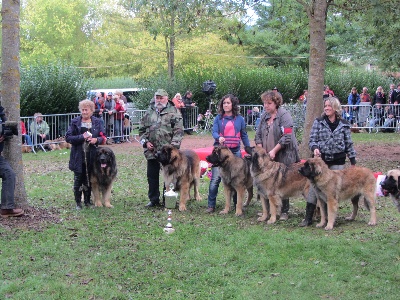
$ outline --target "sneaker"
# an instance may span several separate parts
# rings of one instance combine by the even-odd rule
[[[81,210],[82,208],[82,203],[77,203],[76,208],[76,210]]]
[[[152,207],[156,207],[161,206],[159,202],[151,202],[151,201],[144,206],[149,208]]]
[[[215,208],[213,207],[208,207],[206,211],[208,213],[214,213],[215,212]]]
[[[21,209],[17,209],[19,208],[15,209],[1,209],[0,212],[1,217],[7,218],[8,217],[18,217],[23,215],[24,213],[25,212]]]

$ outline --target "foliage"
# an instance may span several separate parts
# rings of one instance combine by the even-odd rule
[[[31,116],[38,111],[43,114],[66,113],[76,112],[80,101],[86,97],[86,93],[91,84],[90,80],[85,77],[82,71],[72,66],[60,62],[55,64],[41,65],[33,66],[26,68],[21,68],[21,116]]]
[[[207,80],[213,80],[217,85],[217,89],[212,98],[216,101],[226,94],[231,93],[238,95],[241,104],[251,104],[258,103],[261,93],[276,86],[282,94],[285,103],[295,102],[298,98],[308,86],[308,73],[299,67],[265,68],[242,68],[238,69],[222,68],[201,68],[187,67],[176,75],[173,82],[163,76],[159,76],[151,77],[145,80],[138,80],[138,86],[147,88],[148,90],[144,97],[140,99],[140,108],[146,108],[154,92],[157,88],[164,87],[172,98],[178,92],[183,93],[189,89],[193,91],[194,95],[194,100],[200,108],[200,112],[205,112],[208,107],[209,102],[206,96],[202,91],[202,83]],[[361,91],[362,87],[367,86],[372,95],[378,86],[388,87],[390,83],[390,79],[382,74],[375,72],[361,71],[357,69],[351,69],[345,70],[339,69],[329,69],[326,73],[326,82],[333,90],[342,103],[347,103],[347,97],[352,87],[355,86]]]
[[[136,82],[133,78],[125,77],[112,77],[110,78],[93,78],[92,84],[91,85],[91,89],[103,89],[101,88],[108,89],[129,88],[133,88],[138,87],[138,86]]]
[[[167,223],[167,212],[162,209],[145,209],[147,194],[146,176],[142,176],[146,166],[141,147],[130,147],[130,153],[117,154],[119,174],[113,189],[113,209],[98,209],[75,211],[72,192],[73,174],[67,168],[69,151],[56,151],[48,153],[23,154],[30,205],[59,212],[60,223],[50,223],[38,230],[30,228],[19,228],[19,220],[15,220],[11,228],[0,226],[0,235],[5,246],[1,249],[0,264],[7,267],[1,278],[0,298],[21,299],[274,299],[378,299],[382,297],[389,300],[397,299],[399,292],[399,245],[400,216],[387,196],[378,198],[378,225],[374,227],[367,226],[368,212],[361,207],[356,221],[348,222],[343,219],[352,210],[350,201],[341,203],[338,216],[338,224],[331,233],[314,227],[302,228],[296,226],[304,216],[305,200],[294,199],[291,206],[291,218],[287,221],[269,225],[255,221],[262,205],[255,200],[247,209],[243,218],[236,218],[232,212],[226,216],[205,214],[208,182],[202,180],[200,186],[201,202],[189,201],[187,212],[172,211],[172,224],[176,231],[171,235],[164,234],[163,229]],[[222,187],[217,199],[218,209],[223,205]]]

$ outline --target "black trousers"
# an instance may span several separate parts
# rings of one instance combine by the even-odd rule
[[[160,196],[159,179],[160,171],[161,167],[159,162],[155,159],[149,159],[151,160],[147,160],[147,178],[149,187],[148,190],[148,196],[149,200],[153,203],[159,203],[160,201]],[[165,191],[165,186],[164,184],[163,191]],[[163,196],[163,203],[164,201],[164,194]]]

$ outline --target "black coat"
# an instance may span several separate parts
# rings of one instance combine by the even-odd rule
[[[81,116],[79,116],[73,119],[72,119],[66,134],[66,141],[72,145],[70,156],[69,167],[70,170],[78,173],[82,173],[82,166],[85,162],[83,146],[85,142],[85,138],[81,132],[81,126],[82,120]],[[95,145],[89,143],[89,149],[87,159],[89,169],[90,171],[90,166],[91,158],[93,158],[98,144],[102,144],[106,139],[104,134],[104,130],[102,120],[93,116],[91,117],[92,123],[92,127],[90,130],[92,137],[96,137],[98,141]]]

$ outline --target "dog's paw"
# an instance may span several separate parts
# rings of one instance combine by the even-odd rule
[[[369,221],[368,224],[369,226],[373,226],[377,225],[376,221]]]
[[[258,217],[257,221],[262,222],[266,221],[268,219],[268,215],[263,215],[261,212],[259,219]]]
[[[179,211],[182,211],[180,212],[185,211],[187,210],[187,209],[185,205],[179,205]]]
[[[327,224],[325,222],[321,223],[321,222],[316,225],[317,228],[321,228],[325,226]]]
[[[96,207],[103,207],[102,203],[97,203],[96,201],[95,206]]]
[[[113,205],[109,204],[105,204],[105,207],[109,208],[113,208]]]
[[[223,215],[224,214],[228,214],[229,210],[225,209],[219,212],[221,213],[218,213]]]
[[[241,211],[236,211],[235,215],[238,217],[243,216],[243,212]]]
[[[326,231],[328,231],[333,229],[333,226],[331,225],[327,225],[325,228]]]
[[[267,222],[267,224],[274,224],[276,222],[276,218],[272,218],[272,216]]]
[[[201,201],[203,199],[199,196],[197,196],[195,197],[196,201]]]

